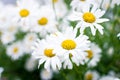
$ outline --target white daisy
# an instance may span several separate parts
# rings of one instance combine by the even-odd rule
[[[32,53],[34,57],[36,57],[39,61],[39,66],[38,67],[42,64],[44,63],[44,68],[48,71],[52,70],[50,69],[55,70],[59,70],[61,67],[61,62],[58,56],[54,51],[55,45],[54,46],[54,41],[52,41],[48,40],[52,43],[49,43],[45,40],[38,40],[35,44],[35,46],[33,48],[33,53]]]
[[[64,1],[65,0],[44,0],[44,2],[46,5],[50,5],[50,6],[52,9],[54,4],[54,9],[53,9],[55,13],[56,18],[59,19],[63,18],[66,14],[68,10],[66,5]],[[62,11],[61,12],[61,10],[62,10]]]
[[[42,69],[42,71],[40,73],[40,78],[43,80],[51,80],[53,76],[53,72],[51,71],[48,72],[46,69]]]
[[[2,73],[4,70],[4,68],[2,67],[0,67],[0,79],[2,74]]]
[[[19,22],[24,31],[25,31],[29,30],[29,26],[30,26],[32,22],[31,21],[36,15],[39,10],[39,4],[35,1],[37,0],[17,0],[17,3],[16,10],[15,12],[14,10],[15,14],[13,18],[15,20]]]
[[[86,62],[90,60],[90,62],[88,64],[89,67],[93,67],[96,66],[98,62],[100,61],[101,55],[100,53],[101,53],[101,49],[98,47],[98,45],[95,44],[95,43],[91,43],[91,46],[90,46],[91,49],[90,50],[87,50],[88,55],[86,60]],[[91,60],[90,59],[91,59]]]
[[[99,80],[120,80],[119,78],[113,76],[107,75],[106,76],[102,76]]]
[[[72,68],[71,62],[70,59],[71,58],[73,62],[77,65],[82,64],[84,64],[84,61],[87,55],[88,54],[84,51],[88,49],[89,49],[89,45],[90,41],[88,41],[88,37],[84,35],[78,35],[80,36],[76,37],[77,30],[73,30],[73,29],[74,28],[70,27],[68,28],[67,28],[65,32],[61,33],[60,32],[56,33],[55,32],[56,37],[54,41],[54,44],[55,42],[57,46],[56,47],[55,52],[59,52],[59,55],[64,57],[62,59],[62,60],[64,63],[64,68]]]
[[[85,75],[85,80],[98,80],[99,79],[99,75],[97,71],[87,71]]]
[[[53,10],[50,6],[43,6],[40,8],[40,12],[36,15],[38,16],[34,18],[36,19],[32,19],[35,20],[33,22],[33,26],[31,27],[31,31],[35,32],[40,33],[40,34],[42,37],[49,33],[53,33],[53,32],[57,31],[57,29],[56,25],[57,25],[55,17]]]
[[[33,46],[34,42],[34,40],[35,42],[37,38],[38,38],[36,34],[34,33],[28,33],[24,38],[23,42],[25,47],[25,51],[26,53],[30,53],[31,51],[31,47]]]
[[[25,65],[25,69],[30,72],[34,70],[35,70],[36,65],[37,67],[37,62],[35,58],[31,56],[31,57],[27,59]]]
[[[101,7],[102,9],[106,10],[111,7],[111,0],[100,0],[102,4]]]
[[[71,21],[78,21],[77,26],[76,24],[76,28],[79,28],[80,26],[80,32],[83,33],[84,29],[88,27],[90,27],[91,30],[93,35],[97,34],[96,33],[97,28],[98,30],[102,35],[103,33],[103,27],[98,23],[102,23],[107,21],[109,20],[105,18],[101,18],[105,13],[106,12],[99,9],[95,8],[97,7],[92,7],[91,11],[90,8],[90,6],[84,6],[84,8],[82,8],[82,12],[75,12],[74,10],[73,14],[70,15],[69,18]]]
[[[7,49],[7,55],[11,57],[13,59],[11,60],[16,60],[20,58],[20,57],[24,55],[24,50],[21,42],[15,42],[17,43],[13,43],[13,44],[8,46]]]
[[[6,45],[7,44],[13,42],[15,39],[15,35],[11,33],[6,32],[2,32],[1,35],[1,42]]]
[[[97,4],[96,0],[72,0],[70,5],[72,6],[73,10],[81,11],[80,10],[84,7],[82,6],[92,5],[97,6]]]
[[[67,14],[68,10],[66,5],[64,1],[65,0],[51,0],[53,3],[55,8],[55,12],[58,19],[61,19],[62,18]],[[61,12],[61,10],[62,10],[62,11]]]

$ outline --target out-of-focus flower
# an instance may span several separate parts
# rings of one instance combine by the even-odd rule
[[[27,53],[31,53],[32,49],[31,51],[32,48],[31,48],[33,45],[35,40],[36,42],[37,37],[38,38],[36,34],[34,33],[28,33],[24,38],[23,43],[25,44],[23,44],[25,48],[25,52]]]
[[[17,4],[15,12],[14,10],[15,15],[13,16],[13,20],[14,20],[18,21],[21,26],[22,27],[24,31],[28,31],[30,26],[32,22],[31,20],[35,17],[39,10],[39,4],[35,1],[37,0],[17,0]]]
[[[114,48],[112,47],[111,46],[108,50],[107,54],[110,56],[112,56],[114,53]]]
[[[101,49],[98,47],[98,45],[96,45],[95,43],[91,43],[91,47],[90,47],[91,49],[90,50],[87,50],[88,55],[86,61],[89,61],[90,60],[90,62],[88,64],[89,67],[93,67],[97,65],[97,62],[99,62],[101,57],[101,54],[100,54],[101,53]],[[90,59],[91,59],[91,60]]]
[[[95,35],[96,34],[96,30],[98,30],[102,35],[103,33],[103,27],[98,23],[102,23],[108,21],[109,21],[109,20],[105,18],[101,18],[105,13],[105,11],[103,11],[95,7],[91,7],[93,8],[90,10],[90,6],[84,6],[84,8],[82,8],[82,12],[78,12],[74,11],[69,17],[70,20],[73,21],[78,21],[77,26],[76,24],[76,28],[79,28],[80,26],[80,32],[83,33],[85,29],[85,28],[90,27],[92,34]]]
[[[44,37],[49,33],[53,33],[53,32],[57,31],[57,25],[56,27],[57,24],[54,13],[53,9],[49,6],[42,6],[39,11],[41,11],[36,15],[38,16],[33,19],[34,20],[32,24],[33,24],[33,27],[31,27],[31,31],[38,33],[40,33],[41,36]]]
[[[66,5],[64,1],[65,0],[44,0],[44,2],[46,5],[50,5],[50,7],[54,10],[56,18],[59,19],[65,18],[63,17],[67,14],[68,10]],[[54,5],[54,9],[53,7]],[[61,12],[61,10],[62,10],[62,11]]]
[[[51,80],[51,79],[53,76],[53,72],[51,71],[48,72],[46,69],[42,69],[42,71],[40,73],[40,78],[43,80]]]
[[[107,76],[103,76],[98,80],[119,80],[119,78],[113,76],[105,75]]]
[[[33,71],[37,65],[37,62],[35,58],[31,56],[29,59],[28,58],[25,65],[25,69],[29,71]]]
[[[100,76],[99,75],[97,71],[87,71],[85,75],[85,80],[98,80]]]
[[[4,70],[1,66],[0,68],[0,79],[2,74],[2,73]]]
[[[23,47],[21,42],[15,42],[17,43],[13,43],[13,44],[8,46],[7,49],[7,53],[6,54],[11,57],[12,60],[16,60],[20,58],[20,57],[24,55],[24,47]]]
[[[7,44],[15,40],[15,35],[7,32],[3,33],[2,31],[1,36],[1,40],[3,44]]]
[[[98,0],[72,0],[70,5],[72,6],[73,10],[81,11],[83,7],[83,6],[87,6],[92,5],[97,7],[98,6],[97,1]]]

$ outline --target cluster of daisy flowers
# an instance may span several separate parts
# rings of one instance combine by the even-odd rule
[[[7,6],[2,3],[0,3],[0,24],[1,22],[0,31],[0,39],[1,41],[7,48],[6,52],[8,56],[10,56],[13,60],[17,60],[18,59],[22,56],[27,53],[29,53],[39,61],[39,63],[38,67],[44,64],[44,68],[48,71],[53,70],[60,70],[61,68],[68,69],[72,69],[74,63],[78,66],[86,64],[90,67],[96,66],[98,61],[100,61],[101,55],[101,50],[97,44],[93,42],[90,41],[88,36],[84,33],[86,28],[90,28],[92,35],[95,36],[97,30],[102,34],[104,33],[103,29],[105,28],[101,25],[101,23],[109,21],[110,20],[106,18],[102,18],[105,13],[105,12],[110,6],[114,6],[115,4],[119,4],[117,0],[114,0],[106,2],[108,0],[72,0],[70,4],[71,8],[70,10],[68,9],[66,4],[65,4],[64,0],[39,0],[41,1],[33,0],[17,0],[15,5],[9,5]],[[24,33],[24,36],[20,39],[17,38],[19,32]],[[70,23],[72,21],[78,23],[74,26],[71,26]],[[78,31],[80,31],[80,34],[78,34]],[[34,59],[33,62],[35,61]]]

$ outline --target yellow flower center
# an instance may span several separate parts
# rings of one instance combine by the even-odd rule
[[[95,18],[94,14],[91,13],[91,12],[87,12],[83,14],[83,18],[85,22],[91,23],[95,22],[96,18]]]
[[[48,23],[48,19],[46,17],[42,17],[42,18],[38,20],[38,24],[41,25],[46,25]]]
[[[29,39],[31,41],[35,38],[32,36],[30,36]]]
[[[88,50],[86,51],[88,54],[88,56],[87,56],[89,59],[93,57],[93,53],[92,50]]]
[[[54,57],[56,55],[54,54],[53,53],[53,49],[45,49],[44,51],[44,55],[48,57]]]
[[[76,48],[76,44],[75,41],[68,39],[66,40],[64,40],[61,44],[62,48],[67,50],[71,50]]]
[[[93,74],[90,73],[86,75],[86,79],[84,80],[93,80]]]
[[[18,53],[19,50],[18,47],[15,47],[13,50],[14,54]]]
[[[29,15],[29,11],[26,9],[22,9],[22,11],[21,9],[19,13],[21,17],[27,17]]]
[[[58,0],[52,0],[53,4],[54,3],[58,2]]]

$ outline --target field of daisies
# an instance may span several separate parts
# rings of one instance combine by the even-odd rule
[[[6,4],[1,0],[0,1],[0,80],[120,80],[120,0],[17,0],[13,2],[15,3]]]

